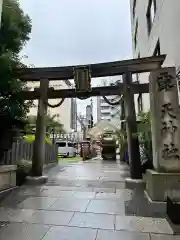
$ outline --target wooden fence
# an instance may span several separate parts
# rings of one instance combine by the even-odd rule
[[[11,149],[5,153],[3,158],[1,162],[1,164],[10,165],[15,165],[21,160],[32,160],[33,152],[33,144],[28,143],[22,140],[20,141],[14,142]],[[58,162],[58,148],[56,145],[52,145],[46,144],[45,149],[45,157],[44,164],[54,163]]]

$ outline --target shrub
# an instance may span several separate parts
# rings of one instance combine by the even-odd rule
[[[27,176],[31,175],[32,162],[30,161],[25,160],[21,160],[17,165],[16,180],[17,185],[20,186],[24,184]]]
[[[24,135],[24,140],[29,143],[31,144],[32,143],[35,141],[35,135],[26,135],[25,137]],[[50,138],[46,136],[45,137],[45,143],[51,145],[52,145],[52,142]]]

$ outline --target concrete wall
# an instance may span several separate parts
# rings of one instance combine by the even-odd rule
[[[139,52],[141,57],[152,56],[156,47],[158,41],[159,39],[160,45],[161,54],[167,54],[167,57],[164,63],[164,66],[174,66],[179,69],[180,65],[180,32],[179,28],[180,18],[180,0],[156,0],[157,8],[150,35],[148,33],[147,24],[147,20],[146,16],[149,0],[136,0],[135,16],[133,19],[133,1],[135,0],[130,0],[131,4],[131,16],[132,30],[133,52],[133,57],[137,59]],[[149,97],[147,93],[143,97],[144,106],[145,110],[149,108]],[[138,21],[137,42],[137,46],[135,50],[134,38],[136,25],[137,20]],[[148,74],[145,75],[141,75],[139,79],[141,83],[142,82],[148,82]]]
[[[16,186],[16,172],[17,166],[13,165],[1,165],[0,168],[0,192],[4,190],[12,188]]]

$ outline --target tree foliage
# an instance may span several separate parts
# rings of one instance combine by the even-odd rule
[[[45,122],[46,126],[46,132],[51,133],[52,131],[60,133],[65,133],[65,131],[63,126],[64,125],[59,122],[60,121],[55,120],[56,115],[50,116],[51,115],[47,115],[46,118],[46,124]]]
[[[140,145],[144,146],[143,147],[143,150],[145,154],[149,161],[148,162],[148,167],[151,167],[152,153],[152,144],[151,125],[151,116],[150,111],[146,111],[148,112],[143,112],[139,113],[138,117],[137,132],[135,135],[137,137],[138,135]],[[127,150],[127,137],[126,128],[119,129],[121,130],[116,131],[116,135],[121,147],[121,155],[124,155],[124,150],[128,151]]]
[[[140,141],[142,138],[142,141],[151,142],[151,126],[150,119],[151,121],[150,111],[146,112],[141,112],[138,117],[139,121],[138,128],[138,132],[140,137]]]
[[[25,86],[25,83],[21,82],[15,75],[15,69],[23,67],[19,54],[21,50],[25,44],[29,39],[29,35],[31,31],[31,23],[29,17],[23,13],[21,9],[17,0],[4,0],[2,16],[2,21],[0,33],[0,75],[1,79],[0,84],[0,116],[4,116],[6,119],[15,120],[20,120],[25,117],[28,110],[29,104],[27,103],[25,104],[23,99],[16,94],[22,90]]]
[[[19,1],[17,0],[4,0],[3,3],[2,21],[1,28],[0,49],[0,55],[5,54],[3,53],[11,52],[14,54],[19,54],[25,44],[29,39],[29,35],[31,31],[31,23],[30,19],[28,15],[24,14],[23,10],[20,8]]]
[[[24,13],[20,7],[18,0],[4,0],[3,5],[2,20],[0,32],[0,80],[0,116],[1,120],[0,131],[1,133],[0,138],[0,142],[1,148],[0,159],[2,155],[2,148],[6,149],[9,147],[6,140],[8,135],[7,132],[9,132],[11,140],[14,135],[13,128],[23,128],[24,126],[23,121],[25,120],[29,107],[30,102],[26,102],[17,93],[21,92],[26,85],[17,78],[15,71],[15,69],[19,68],[24,67],[19,56],[19,54],[23,47],[29,39],[29,35],[31,31],[31,22],[29,17]]]
[[[63,125],[63,124],[59,123],[61,122],[55,120],[56,115],[50,116],[51,115],[47,115],[46,118],[45,123],[46,129],[46,133],[50,133],[49,134],[53,131],[59,133],[65,133],[65,131]],[[26,128],[26,132],[29,134],[30,134],[34,132],[35,132],[36,126],[36,121],[37,117],[35,115],[32,115],[28,116]]]
[[[152,141],[151,124],[151,115],[150,111],[146,111],[148,112],[142,112],[138,115],[140,123],[138,124],[138,128],[139,138],[140,140],[143,144],[143,149],[145,154],[149,161],[148,162],[148,168],[153,168],[152,159],[153,158],[152,153]]]

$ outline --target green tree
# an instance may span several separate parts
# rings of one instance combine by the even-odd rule
[[[139,113],[138,118],[139,122],[138,127],[138,131],[140,139],[140,140],[148,142],[151,142],[151,125],[150,121],[151,119],[150,115],[150,111],[146,112],[143,112]]]
[[[147,157],[149,160],[148,165],[149,163],[148,167],[150,168],[154,167],[152,165],[152,157],[153,159],[152,152],[152,141],[151,124],[151,116],[150,111],[146,111],[148,112],[141,112],[138,117],[139,122],[138,127],[138,131],[140,142],[142,142],[144,146],[145,153]]]
[[[36,121],[37,117],[35,115],[31,115],[27,117],[27,119],[25,129],[25,133],[28,134],[34,134],[36,130]]]
[[[21,61],[19,54],[25,44],[29,39],[29,35],[31,31],[31,23],[30,18],[26,15],[24,13],[20,7],[18,0],[4,0],[3,7],[1,28],[0,31],[0,91],[0,117],[1,121],[0,130],[0,160],[3,155],[5,150],[8,150],[11,146],[12,140],[16,133],[15,129],[24,129],[24,122],[31,102],[25,102],[17,93],[22,92],[20,91],[27,86],[17,78],[15,69],[19,68],[24,67]]]
[[[151,128],[151,124],[150,119],[151,121],[150,111],[146,111],[148,112],[143,112],[139,113],[138,118],[137,130],[137,134],[139,138],[139,142],[143,144],[144,146],[145,152],[147,156],[150,161],[152,160],[152,141]],[[116,131],[116,135],[121,147],[121,157],[125,156],[124,155],[124,151],[127,150],[127,135],[125,125],[123,126],[121,130]]]
[[[63,124],[62,124],[58,121],[55,120],[56,115],[50,116],[51,115],[47,115],[46,118],[45,124],[46,128],[46,133],[52,133],[52,131],[59,133],[65,133],[65,131],[63,127]],[[26,133],[31,134],[34,132],[35,132],[36,128],[36,121],[37,117],[33,115],[30,115],[27,120],[26,131]]]

